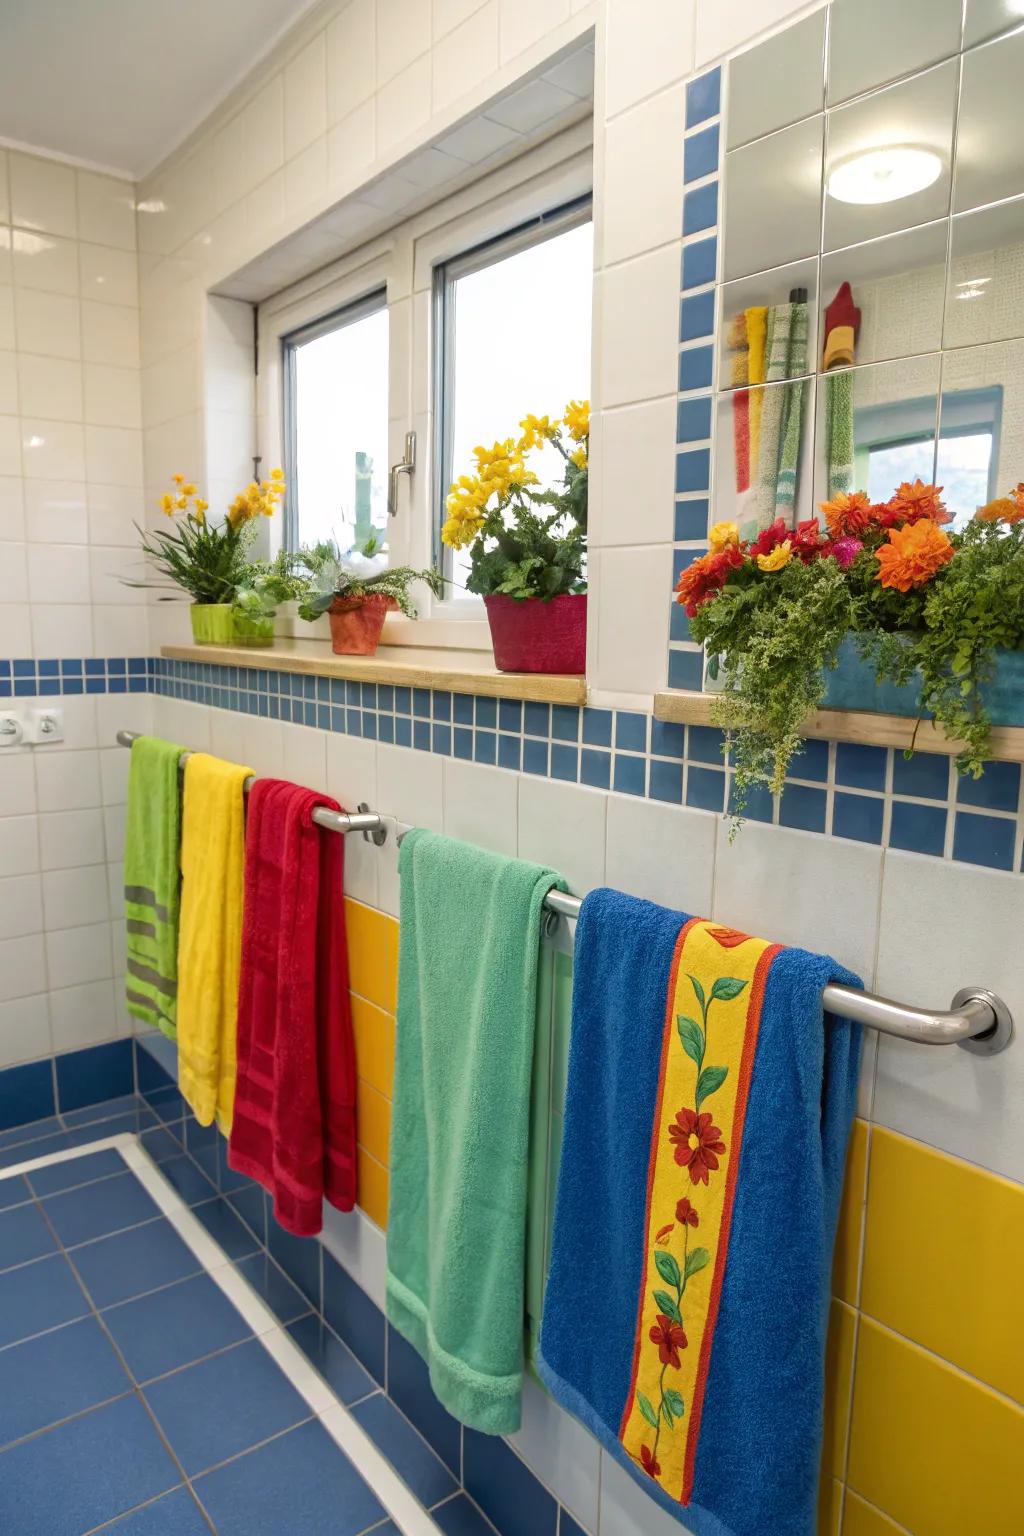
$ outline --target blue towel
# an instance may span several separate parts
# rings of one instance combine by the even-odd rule
[[[550,1271],[545,1297],[538,1370],[554,1396],[586,1424],[661,1504],[698,1536],[813,1536],[822,1428],[824,1363],[831,1260],[859,1063],[860,1027],[823,1014],[821,991],[831,981],[859,987],[859,980],[829,958],[775,945],[604,889],[586,897],[577,929],[568,1089]]]

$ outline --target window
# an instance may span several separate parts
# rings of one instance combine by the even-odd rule
[[[285,469],[288,487],[285,526],[286,543],[291,549],[333,538],[343,551],[355,544],[361,547],[372,534],[387,534],[387,501],[389,316],[384,293],[380,293],[282,337],[285,389]]]
[[[857,481],[864,484],[872,501],[886,501],[900,482],[916,479],[935,480],[944,487],[943,498],[953,517],[953,528],[962,528],[978,509],[996,494],[1002,388],[946,392],[942,397],[937,461],[935,452],[936,402],[935,396],[868,408],[856,413]]]
[[[528,413],[558,417],[569,400],[590,398],[593,232],[591,202],[588,198],[531,221],[436,268],[435,276],[436,368],[435,379],[435,440],[437,469],[434,540],[456,599],[467,597],[464,584],[469,565],[467,554],[442,549],[439,536],[449,484],[461,474],[473,472],[473,447],[519,433],[518,422]],[[531,457],[531,468],[548,484],[562,477],[562,462],[556,450],[549,447]]]

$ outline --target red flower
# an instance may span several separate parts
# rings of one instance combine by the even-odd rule
[[[699,1216],[697,1212],[692,1206],[688,1198],[684,1197],[677,1202],[676,1215],[677,1221],[695,1228],[699,1225]]]
[[[676,1124],[669,1128],[669,1138],[675,1145],[675,1160],[679,1166],[688,1167],[692,1183],[709,1183],[708,1172],[719,1169],[718,1154],[724,1153],[726,1149],[719,1128],[713,1124],[711,1115],[706,1112],[698,1114],[692,1110],[683,1108],[675,1116]]]
[[[826,547],[823,543],[821,526],[816,518],[810,518],[798,524],[795,534],[791,535],[793,552],[804,564],[809,564],[826,552]]]
[[[716,940],[720,946],[727,949],[735,947],[747,941],[749,937],[746,933],[724,926],[716,926],[707,928],[708,934]]]
[[[677,602],[684,606],[688,617],[694,617],[701,604],[718,593],[725,584],[730,571],[743,564],[743,553],[735,544],[721,550],[698,558],[682,572],[676,586]]]
[[[659,1477],[661,1473],[661,1468],[653,1453],[646,1445],[642,1445],[640,1453],[641,1460],[644,1471],[651,1477],[655,1479]]]
[[[659,1346],[659,1357],[662,1364],[669,1365],[678,1370],[680,1366],[679,1350],[687,1347],[688,1341],[683,1327],[672,1319],[660,1313],[657,1316],[657,1323],[651,1327],[649,1334],[650,1340]]]
[[[768,555],[779,545],[792,536],[784,520],[781,516],[771,525],[760,533],[757,540],[750,547],[750,556]]]

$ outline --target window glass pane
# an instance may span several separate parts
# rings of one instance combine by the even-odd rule
[[[388,310],[384,306],[316,337],[294,342],[294,389],[295,461],[289,494],[296,497],[293,525],[295,542],[308,545],[333,537],[344,552],[354,543],[362,546],[372,533],[385,531],[388,519],[386,503],[388,435]]]
[[[990,474],[993,450],[993,433],[987,429],[976,432],[941,436],[939,445],[937,478],[944,487],[943,500],[954,517],[954,528],[963,528],[973,517],[976,511],[990,499]]]
[[[870,448],[867,492],[872,502],[887,502],[901,483],[919,478],[930,482],[934,453],[934,437]]]
[[[588,399],[590,390],[593,225],[587,222],[455,279],[448,303],[454,303],[454,348],[450,432],[451,460],[445,467],[445,483],[474,469],[473,447],[520,434],[519,421],[529,413],[559,418],[569,399]],[[546,485],[561,480],[565,470],[557,449],[546,447],[530,456],[530,466]],[[462,598],[469,562],[465,551],[454,553],[450,595]]]

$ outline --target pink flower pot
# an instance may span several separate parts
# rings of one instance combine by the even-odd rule
[[[550,600],[532,598],[518,600],[503,594],[492,594],[484,597],[496,666],[500,671],[582,675],[585,671],[586,655],[587,594],[562,594]]]

